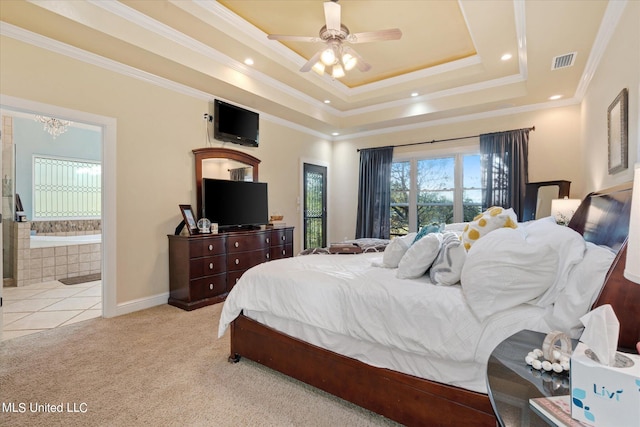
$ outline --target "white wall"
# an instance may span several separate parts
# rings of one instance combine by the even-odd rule
[[[640,159],[640,149],[638,124],[640,120],[640,116],[638,100],[640,96],[640,1],[629,1],[618,25],[603,55],[599,66],[590,83],[582,105],[582,137],[584,146],[583,155],[585,190],[592,191],[609,187],[633,180],[633,164]],[[607,112],[609,106],[624,87],[629,90],[629,126],[628,169],[612,175],[608,175],[608,145]]]
[[[167,234],[171,234],[181,218],[178,203],[196,204],[194,163],[192,149],[207,146],[203,114],[208,111],[208,102],[216,97],[213,93],[209,99],[195,98],[2,36],[0,56],[1,90],[4,95],[115,118],[117,122],[116,179],[116,228],[117,254],[116,300],[119,304],[151,298],[169,291]],[[299,227],[296,201],[300,191],[299,158],[311,158],[330,163],[331,143],[268,121],[260,120],[260,148],[251,148],[230,144],[223,146],[245,151],[260,159],[260,180],[269,183],[270,211],[277,210],[285,215],[285,221]],[[299,251],[301,242],[298,234],[294,251]]]
[[[571,196],[581,198],[585,193],[581,165],[574,160],[581,157],[580,132],[580,105],[571,105],[562,107],[545,109],[477,120],[473,120],[402,132],[383,134],[352,140],[334,142],[333,159],[333,181],[340,184],[339,191],[334,191],[332,199],[333,206],[340,206],[339,210],[331,210],[331,236],[341,239],[345,237],[354,238],[356,219],[359,154],[356,149],[446,139],[535,126],[535,131],[530,132],[529,147],[529,182],[567,179],[571,182]],[[454,150],[458,147],[479,147],[479,138],[395,148],[394,155],[410,153],[429,155],[444,150]]]

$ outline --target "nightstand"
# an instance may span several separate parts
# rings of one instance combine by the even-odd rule
[[[535,370],[525,362],[525,356],[535,348],[541,348],[546,334],[527,330],[523,330],[506,339],[496,347],[489,358],[487,370],[487,387],[490,400],[499,425],[504,427],[527,426],[548,426],[549,424],[531,408],[529,402],[529,398],[569,395],[570,391],[569,376],[566,372],[558,374]],[[577,340],[572,340],[572,347],[577,346]]]

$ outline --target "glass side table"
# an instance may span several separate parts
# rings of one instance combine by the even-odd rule
[[[549,426],[545,417],[539,415],[530,407],[529,398],[569,395],[570,391],[569,376],[567,371],[559,374],[536,370],[525,363],[525,356],[535,348],[541,348],[546,334],[527,330],[523,330],[506,339],[495,348],[488,361],[487,374],[487,384],[488,394],[499,425],[503,427]],[[577,345],[577,340],[572,340],[572,349]]]

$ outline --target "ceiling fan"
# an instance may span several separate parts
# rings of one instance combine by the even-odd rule
[[[327,72],[334,78],[344,77],[345,72],[357,67],[360,71],[365,72],[371,69],[371,65],[365,62],[357,52],[346,43],[351,44],[400,39],[402,35],[401,30],[397,28],[352,34],[346,26],[341,23],[341,7],[336,0],[324,2],[324,11],[326,24],[320,29],[318,37],[269,34],[267,39],[283,41],[324,42],[325,46],[313,55],[302,67],[299,71],[306,72],[312,69],[320,74]]]

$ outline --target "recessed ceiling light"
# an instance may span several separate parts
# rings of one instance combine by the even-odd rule
[[[246,58],[244,61],[245,64],[250,66],[254,65],[254,63],[253,59],[250,58]]]
[[[550,100],[557,100],[563,97],[561,96],[563,95],[554,95],[547,98]]]
[[[416,92],[412,92],[414,93],[411,93],[412,98],[413,97],[417,97],[419,94]]]
[[[341,135],[337,132],[333,132],[332,135],[332,136],[336,136]]]
[[[502,55],[501,58],[502,61],[506,61],[512,58],[512,55],[510,53],[506,53]]]
[[[330,104],[331,102],[331,101],[327,99],[325,100],[324,101],[325,104]]]

